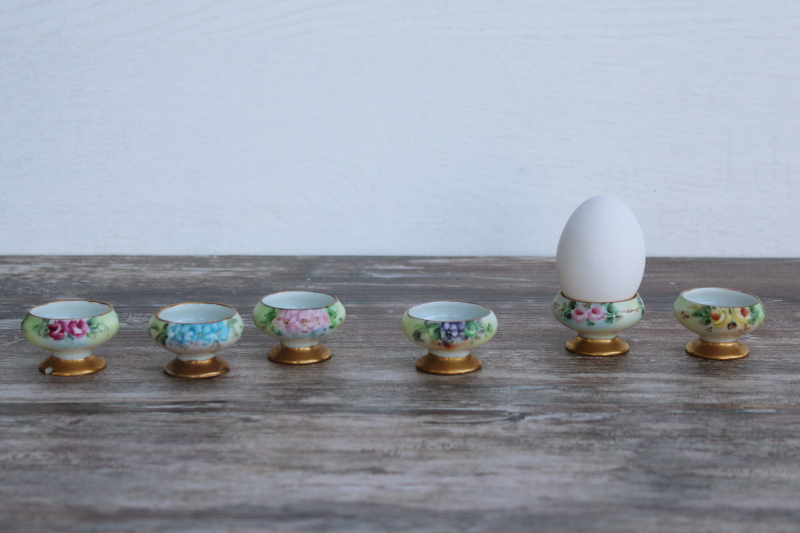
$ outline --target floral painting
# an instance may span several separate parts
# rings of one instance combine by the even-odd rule
[[[263,305],[263,313],[255,317],[258,325],[262,330],[279,338],[316,338],[327,334],[337,329],[344,322],[345,314],[343,306],[339,302],[326,308],[306,309],[278,309]]]
[[[415,342],[437,345],[447,349],[456,348],[465,344],[474,345],[476,342],[493,337],[496,328],[495,324],[491,321],[478,320],[455,322],[438,322],[424,320],[415,325],[412,335]]]
[[[241,335],[243,328],[243,322],[236,316],[225,321],[201,324],[189,324],[169,323],[158,320],[152,321],[148,331],[152,338],[159,344],[168,347],[184,350],[197,347],[218,347],[229,340],[236,341]]]
[[[589,303],[579,302],[563,298],[558,298],[553,302],[554,309],[554,313],[566,322],[571,322],[579,325],[588,326],[592,326],[604,324],[613,324],[622,319],[627,315],[633,313],[644,313],[644,305],[640,297],[637,296],[634,308],[619,309],[614,303]]]
[[[742,333],[760,326],[765,318],[765,313],[761,304],[745,307],[723,308],[704,305],[690,305],[684,309],[679,310],[681,319],[686,321],[693,320],[700,323],[709,333],[724,330],[728,330]]]
[[[100,320],[96,317],[85,319],[62,320],[46,319],[28,315],[22,325],[23,329],[28,328],[35,334],[42,338],[48,338],[55,341],[65,341],[80,339],[84,338],[93,339],[99,335],[108,331],[108,327]]]

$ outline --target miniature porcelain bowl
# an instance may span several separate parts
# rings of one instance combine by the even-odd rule
[[[402,317],[402,328],[405,335],[414,343],[429,350],[427,354],[416,361],[417,369],[424,372],[446,375],[462,374],[476,371],[481,368],[481,361],[469,352],[487,342],[496,334],[498,323],[495,314],[488,308],[482,305],[465,302],[440,301],[417,305],[407,310]]]
[[[93,354],[92,350],[110,340],[119,331],[119,318],[111,305],[103,302],[87,300],[64,300],[45,304],[32,308],[23,320],[21,326],[24,337],[31,343],[53,354],[40,363],[39,370],[45,374],[57,376],[74,376],[90,374],[102,370],[106,365],[105,360]]]
[[[186,302],[165,307],[157,311],[150,321],[148,329],[149,336],[159,345],[177,356],[165,365],[164,371],[167,375],[184,378],[206,378],[220,375],[230,371],[229,363],[215,354],[233,345],[240,339],[244,328],[243,320],[233,307],[218,303],[196,302]]]
[[[254,322],[260,330],[281,342],[270,350],[267,357],[273,362],[287,364],[314,364],[331,358],[331,350],[319,343],[321,339],[337,330],[345,320],[346,314],[344,306],[335,296],[323,293],[306,291],[287,291],[269,294],[263,297],[255,307],[253,313]]]
[[[698,334],[699,338],[687,344],[686,351],[690,354],[698,357],[721,360],[745,358],[749,353],[748,347],[737,340],[741,335],[753,331],[762,325],[766,317],[764,306],[758,297],[746,292],[722,288],[697,288],[682,292],[673,305],[673,312],[679,323],[692,332]]]
[[[578,336],[568,341],[566,346],[569,351],[582,355],[601,356],[621,355],[629,351],[629,345],[617,337],[618,333],[636,324],[644,315],[644,304],[638,293],[632,298],[624,301],[596,303],[571,300],[560,291],[552,303],[552,313],[560,323],[577,332]]]

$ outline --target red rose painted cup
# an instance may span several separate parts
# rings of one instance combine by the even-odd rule
[[[74,376],[94,373],[105,368],[105,361],[92,353],[94,349],[111,339],[119,331],[119,318],[111,305],[103,302],[87,300],[65,300],[45,304],[35,307],[28,312],[21,325],[23,335],[31,344],[49,351],[53,354],[39,365],[40,371],[48,375],[65,376]]]

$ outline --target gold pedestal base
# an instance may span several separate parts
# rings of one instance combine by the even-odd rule
[[[722,360],[730,360],[743,358],[749,355],[749,348],[738,340],[730,343],[716,343],[705,341],[701,339],[696,339],[686,345],[686,352],[694,356],[707,359]]]
[[[39,365],[39,371],[47,375],[60,376],[78,376],[92,374],[98,372],[106,367],[106,360],[93,354],[88,357],[80,359],[71,360],[61,359],[51,355],[42,361]]]
[[[629,345],[624,341],[618,338],[608,339],[590,339],[577,336],[566,342],[566,348],[571,352],[582,355],[603,357],[623,355],[629,351]]]
[[[276,363],[285,364],[302,365],[318,363],[327,360],[331,357],[331,350],[321,344],[309,347],[293,348],[280,344],[270,349],[268,353],[268,359]]]
[[[199,379],[215,377],[229,372],[230,368],[229,363],[220,357],[216,356],[203,361],[183,361],[176,358],[168,362],[164,367],[165,374],[172,377],[191,379]]]
[[[416,360],[416,366],[417,370],[428,373],[442,375],[457,375],[469,373],[479,370],[482,365],[480,359],[471,354],[463,357],[454,358],[442,357],[429,353]]]

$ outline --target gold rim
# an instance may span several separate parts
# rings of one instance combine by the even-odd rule
[[[176,358],[168,362],[163,368],[164,373],[171,377],[187,379],[201,379],[210,378],[225,374],[230,371],[230,365],[226,360],[218,356],[214,356],[206,360],[200,361],[183,361]]]
[[[438,356],[429,352],[429,353],[417,359],[415,365],[419,371],[431,374],[444,375],[461,375],[470,373],[481,369],[482,365],[481,360],[472,354],[462,357],[454,358],[450,358]]]
[[[406,314],[411,318],[412,318],[429,322],[441,323],[448,322],[461,322],[479,320],[488,316],[493,312],[491,309],[484,305],[473,302],[459,301],[437,300],[438,301],[428,302],[421,304],[414,305],[406,310]],[[462,303],[480,306],[481,307],[487,310],[487,313],[479,317],[459,321],[447,320],[432,320],[412,315],[410,310],[423,305],[435,304],[433,303]]]
[[[184,302],[182,303],[174,304],[163,307],[155,312],[155,317],[162,322],[180,324],[211,324],[231,319],[238,314],[237,310],[231,306],[215,302]],[[191,304],[216,305],[226,307],[232,310],[234,313],[227,317],[212,321],[198,322],[178,322],[161,318],[160,313],[165,310],[171,308],[183,305],[188,305]]]
[[[274,309],[289,310],[321,309],[325,309],[339,302],[339,298],[334,295],[327,293],[316,291],[294,290],[288,290],[286,291],[280,291],[268,294],[262,297],[259,302],[263,305]],[[304,308],[289,308],[273,306],[265,303],[264,299],[271,296],[285,293],[298,293],[321,294],[334,298],[334,302],[324,306]]]
[[[731,360],[740,359],[748,356],[750,352],[748,347],[738,340],[733,342],[725,343],[717,343],[705,341],[701,339],[695,339],[686,345],[685,349],[687,353],[693,356],[706,359],[717,360]]]
[[[48,320],[70,320],[94,318],[108,314],[114,310],[113,306],[105,302],[93,300],[77,299],[73,299],[69,300],[62,300],[49,302],[35,306],[28,311],[28,314],[37,318]],[[76,317],[68,319],[62,318],[52,318],[44,317],[34,314],[33,311],[38,308],[55,303],[61,303],[64,302],[82,302],[99,303],[109,307],[108,311],[96,315],[84,317]]]
[[[571,352],[579,355],[599,357],[618,356],[628,353],[629,349],[629,345],[624,341],[615,336],[613,339],[590,339],[579,336],[577,336],[566,342],[566,349]]]
[[[58,376],[67,377],[89,375],[100,371],[106,368],[106,360],[93,354],[82,359],[64,360],[52,355],[43,360],[39,365],[39,371],[44,374],[50,376]]]
[[[573,301],[581,303],[621,303],[630,301],[635,299],[640,296],[638,290],[633,297],[627,299],[608,302],[602,301],[604,302],[589,302],[573,298],[565,294],[563,290],[559,290],[559,294],[564,298]]]
[[[728,308],[743,307],[741,306],[727,306],[711,305],[698,302],[685,297],[684,294],[691,291],[695,290],[704,289],[712,289],[727,290],[733,292],[749,295],[756,299],[756,303],[751,305],[757,305],[762,303],[759,297],[749,292],[736,289],[732,289],[723,287],[696,287],[691,289],[687,289],[681,292],[679,296],[689,302],[699,305],[706,305],[710,307],[719,308]],[[744,307],[750,307],[749,305]]]
[[[267,356],[269,360],[276,363],[294,365],[302,365],[313,364],[325,361],[331,358],[332,353],[330,349],[321,344],[308,347],[293,348],[284,346],[280,344],[270,349]]]

